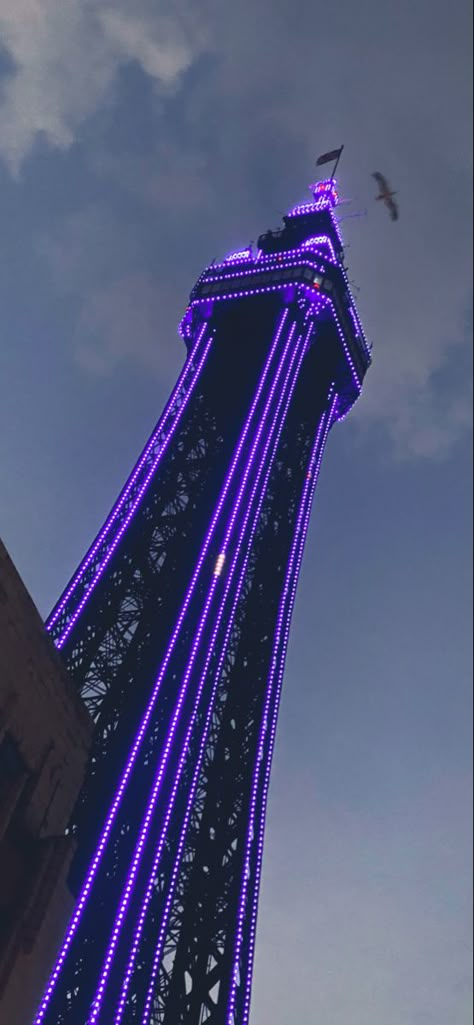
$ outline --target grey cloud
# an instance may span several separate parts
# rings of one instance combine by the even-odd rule
[[[142,224],[125,217],[117,217],[112,208],[103,205],[91,206],[56,220],[55,224],[36,239],[35,248],[38,259],[46,266],[57,295],[65,296],[73,314],[69,339],[72,358],[87,372],[101,376],[113,374],[120,365],[129,365],[167,382],[177,371],[184,352],[183,344],[178,338],[178,321],[184,309],[185,296],[163,273],[164,263],[159,254],[149,254],[149,264],[145,266],[147,249]]]
[[[133,363],[158,376],[167,378],[172,372],[176,373],[180,363],[181,347],[175,344],[173,348],[163,343],[163,338],[169,338],[177,333],[169,314],[169,295],[162,294],[158,280],[146,272],[137,272],[115,280],[107,287],[90,293],[82,307],[73,343],[76,360],[86,369],[100,375],[109,374],[121,363]]]
[[[189,16],[188,23],[192,32],[184,28],[171,5],[164,3],[158,5],[145,2],[135,4],[132,12],[127,4],[109,5],[98,0],[90,4],[78,4],[61,0],[13,0],[4,5],[0,14],[0,30],[7,53],[14,66],[5,83],[0,111],[0,151],[13,173],[17,174],[35,142],[41,135],[52,146],[64,149],[72,145],[82,123],[108,100],[120,69],[126,62],[135,61],[154,79],[166,87],[173,86],[180,75],[192,62],[202,43],[200,33]]]
[[[61,292],[86,295],[93,289],[109,283],[123,270],[125,264],[129,269],[141,261],[143,243],[135,226],[117,218],[113,211],[104,204],[93,204],[59,218],[36,238],[35,249],[37,255],[47,266],[55,286]]]
[[[186,91],[184,79],[179,108],[179,131],[174,125],[172,145],[165,141],[169,128],[165,120],[159,123],[160,137],[144,160],[123,152],[108,160],[108,172],[152,204],[159,216],[178,225],[181,213],[185,219],[184,247],[202,242],[203,262],[231,237],[238,244],[279,218],[310,177],[315,154],[326,145],[345,140],[347,154],[341,166],[342,188],[349,186],[353,211],[368,209],[368,217],[345,221],[349,265],[362,287],[360,304],[370,339],[374,341],[374,365],[356,416],[362,427],[381,425],[399,455],[443,456],[469,426],[469,379],[452,382],[452,393],[439,393],[439,377],[470,340],[461,320],[472,304],[470,244],[466,224],[469,209],[470,161],[467,129],[469,111],[466,51],[452,20],[433,8],[428,25],[420,7],[404,5],[390,24],[373,27],[379,16],[378,5],[366,1],[352,17],[347,5],[329,9],[323,21],[313,5],[304,5],[303,20],[294,18],[288,3],[251,5],[226,10],[225,19],[207,5],[208,35],[216,53]],[[374,200],[370,172],[382,165],[399,191],[402,215],[399,223],[392,226]],[[213,249],[205,250],[206,232]]]
[[[469,391],[467,378],[440,383],[440,377],[469,342],[460,317],[472,307],[470,242],[466,224],[469,207],[470,159],[468,144],[468,51],[455,19],[440,6],[431,8],[428,20],[423,5],[401,4],[392,18],[380,20],[380,5],[366,0],[355,9],[346,3],[321,12],[312,4],[303,4],[297,19],[289,2],[265,3],[225,7],[208,2],[200,6],[199,19],[184,5],[173,19],[143,2],[131,15],[124,9],[95,4],[91,10],[103,26],[100,45],[112,46],[114,70],[122,59],[134,56],[151,82],[169,80],[177,54],[174,96],[153,96],[149,126],[139,147],[127,145],[126,138],[112,151],[103,137],[107,118],[102,84],[73,121],[102,105],[105,120],[87,138],[87,159],[93,172],[124,190],[156,218],[164,322],[175,325],[195,273],[214,255],[246,241],[272,222],[303,192],[318,150],[342,141],[347,145],[340,178],[354,202],[351,211],[368,209],[368,217],[344,222],[350,268],[361,286],[360,305],[369,338],[374,341],[374,363],[355,417],[362,431],[380,426],[396,453],[417,456],[443,456],[469,426]],[[400,192],[401,221],[391,225],[374,201],[370,172],[380,165]],[[48,79],[48,50],[25,53],[25,67],[39,68]],[[141,269],[125,246],[115,280]],[[85,304],[99,303],[100,281],[83,286]],[[161,44],[152,49],[161,25],[169,42],[165,61]],[[24,17],[16,36],[23,41],[29,23]],[[72,77],[68,87],[72,96],[80,83]],[[69,40],[57,37],[66,55]],[[60,94],[60,82],[51,83],[55,96]],[[113,275],[107,275],[106,288],[111,289]],[[120,106],[120,88],[114,98]]]

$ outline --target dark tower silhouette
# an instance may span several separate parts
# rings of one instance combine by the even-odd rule
[[[370,357],[343,265],[342,244],[334,211],[338,199],[333,179],[313,185],[311,202],[292,209],[280,231],[263,234],[256,250],[246,249],[208,267],[195,285],[180,329],[189,351],[182,373],[160,420],[104,526],[46,624],[96,725],[90,769],[71,826],[79,844],[71,876],[78,901],[35,1025],[181,1025],[245,1025],[248,1021],[266,802],[289,627],[313,495],[328,432],[357,399]]]

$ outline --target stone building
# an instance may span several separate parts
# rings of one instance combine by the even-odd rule
[[[4,547],[0,541],[0,1022],[4,1025],[29,1025],[73,905],[73,898],[67,883],[68,868],[74,851],[74,839],[67,834],[67,826],[84,774],[92,733],[92,721],[76,693],[33,603]]]

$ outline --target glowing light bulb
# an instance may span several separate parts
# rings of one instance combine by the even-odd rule
[[[217,558],[214,569],[214,576],[220,576],[222,572],[226,558],[225,553],[220,553]]]

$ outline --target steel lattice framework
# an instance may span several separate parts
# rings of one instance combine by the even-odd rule
[[[248,1021],[266,802],[289,628],[314,490],[329,429],[357,399],[370,357],[343,266],[342,245],[334,210],[337,197],[333,179],[314,185],[312,202],[295,208],[284,219],[284,229],[260,237],[258,251],[244,250],[208,267],[195,286],[181,328],[188,350],[186,363],[163,414],[108,519],[46,624],[97,726],[88,775],[71,824],[79,842],[71,878],[78,900],[34,1025],[245,1025]]]

